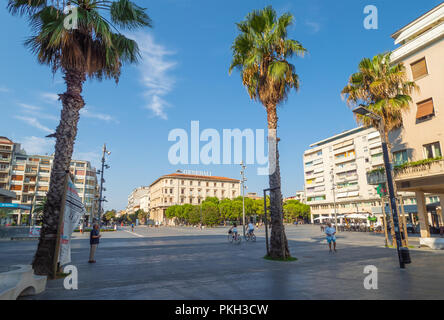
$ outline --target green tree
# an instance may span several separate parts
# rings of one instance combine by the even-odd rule
[[[145,224],[148,217],[148,212],[146,212],[142,209],[138,209],[136,212],[137,216],[137,218],[141,224]]]
[[[203,223],[205,225],[213,226],[219,224],[221,221],[221,215],[218,207],[215,203],[211,201],[207,201],[207,202],[202,203]]]
[[[270,207],[272,230],[270,240],[270,257],[275,258],[285,259],[290,257],[282,216],[282,202],[281,183],[279,163],[278,141],[276,132],[278,124],[277,106],[285,101],[291,89],[299,89],[299,79],[294,66],[287,60],[295,55],[302,55],[307,51],[297,40],[288,39],[287,30],[293,22],[293,17],[290,13],[286,13],[279,17],[270,5],[262,10],[250,12],[244,21],[237,24],[239,34],[232,45],[233,59],[229,69],[230,74],[235,67],[240,70],[243,84],[246,88],[251,99],[260,101],[265,108],[267,115],[269,141],[274,152],[269,152],[269,163],[271,169],[275,164],[275,170],[269,174],[269,183],[271,190],[271,203]]]
[[[418,86],[413,81],[408,81],[405,67],[402,63],[392,64],[390,59],[391,53],[383,53],[375,56],[371,59],[365,58],[358,64],[358,72],[351,75],[347,84],[343,89],[341,93],[343,98],[345,98],[348,105],[353,108],[361,104],[365,105],[367,109],[380,116],[385,128],[380,127],[378,120],[365,116],[357,115],[356,122],[369,126],[375,126],[385,138],[388,144],[388,133],[402,125],[402,114],[409,110],[412,99],[410,95],[414,89],[419,90]]]
[[[107,224],[112,221],[115,221],[116,219],[116,210],[112,209],[114,210],[109,210],[105,212],[106,213],[102,216],[102,220]]]
[[[411,93],[419,88],[414,82],[408,81],[405,67],[402,63],[392,64],[390,58],[392,53],[383,53],[375,56],[371,59],[365,58],[358,64],[358,72],[351,75],[347,84],[343,89],[341,93],[343,98],[345,98],[348,105],[353,108],[361,104],[381,118],[381,122],[375,119],[365,116],[357,115],[356,119],[358,123],[377,128],[379,132],[387,144],[389,158],[389,162],[393,164],[391,149],[392,148],[388,136],[391,131],[402,126],[402,115],[410,109],[410,103],[412,102]],[[393,184],[395,197],[397,193],[396,184]],[[392,234],[394,237],[394,228],[391,228]]]
[[[39,63],[50,66],[53,72],[62,71],[67,88],[65,93],[58,95],[62,103],[61,119],[55,133],[56,139],[53,166],[51,173],[49,190],[47,194],[48,201],[43,217],[43,223],[40,240],[32,265],[36,274],[53,276],[53,265],[59,216],[64,189],[64,176],[59,173],[69,171],[80,113],[85,104],[82,95],[83,84],[87,78],[95,79],[112,78],[118,81],[123,64],[137,62],[139,55],[139,50],[136,42],[126,37],[116,29],[136,30],[143,27],[151,26],[151,21],[145,9],[128,0],[72,0],[71,3],[76,6],[77,14],[77,28],[65,29],[65,18],[70,18],[69,13],[65,14],[63,6],[59,6],[59,1],[37,0],[8,0],[7,7],[12,14],[26,15],[29,19],[32,29],[35,33],[24,43],[37,57]]]

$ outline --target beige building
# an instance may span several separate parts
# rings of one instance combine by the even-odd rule
[[[223,177],[177,173],[163,175],[155,181],[149,186],[150,194],[150,218],[155,222],[165,224],[173,223],[165,217],[165,212],[168,207],[174,205],[190,204],[197,205],[201,204],[204,199],[208,197],[216,197],[220,199],[228,198],[233,199],[240,195],[240,180]]]
[[[392,52],[392,61],[396,63],[401,62],[405,65],[409,79],[416,82],[421,91],[413,93],[410,111],[403,115],[403,127],[393,133],[390,137],[391,144],[392,142],[395,161],[402,162],[413,162],[426,159],[436,159],[424,165],[417,164],[397,171],[395,177],[398,190],[415,192],[418,209],[418,216],[421,226],[421,237],[430,237],[429,224],[436,227],[440,224],[443,225],[442,214],[439,207],[427,214],[425,197],[438,193],[442,205],[444,198],[444,160],[442,160],[442,149],[444,145],[444,2],[405,26],[392,35],[396,45],[400,46]]]
[[[140,209],[148,213],[150,209],[150,200],[149,187],[147,186],[142,186],[137,188],[132,191],[128,198],[128,203],[125,211],[127,215],[128,214],[132,214],[136,212],[136,211]]]
[[[1,149],[0,172],[2,181],[1,188],[15,192],[16,198],[11,202],[17,204],[32,207],[32,212],[36,205],[43,201],[49,189],[49,183],[53,160],[53,156],[33,155],[27,155],[25,151],[20,148],[20,144],[14,143],[10,140],[4,137],[0,137],[0,151]],[[71,161],[70,171],[74,178],[73,182],[84,205],[87,212],[86,221],[90,221],[90,216],[96,213],[97,209],[98,186],[97,182],[96,171],[91,165],[89,161],[75,160]],[[23,215],[29,216],[30,210],[18,209],[13,212],[13,216],[6,222],[10,223],[13,221],[20,225]]]

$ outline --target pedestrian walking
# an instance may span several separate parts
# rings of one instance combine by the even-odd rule
[[[325,232],[327,237],[327,241],[329,245],[329,252],[332,252],[331,244],[333,241],[334,251],[335,253],[336,251],[336,239],[335,235],[336,233],[336,229],[333,227],[332,226],[330,222],[328,222],[327,227],[326,229],[325,227]]]
[[[80,232],[82,235],[83,233],[84,226],[82,221],[79,226]]]
[[[94,259],[95,253],[101,236],[100,233],[99,226],[96,222],[93,226],[93,228],[90,233],[90,250],[89,263],[94,263],[97,261],[95,260]]]

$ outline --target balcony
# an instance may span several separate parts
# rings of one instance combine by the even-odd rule
[[[434,184],[431,179],[437,180],[439,185],[444,177],[444,159],[440,158],[436,158],[434,159],[427,159],[398,165],[394,167],[394,173],[395,181],[400,183],[400,185],[403,189],[410,187],[410,182],[406,183],[407,180],[416,180],[421,181],[428,185]],[[386,182],[385,168],[381,168],[367,172],[367,182],[371,185],[377,185]]]
[[[444,159],[439,158],[435,159],[430,159],[409,163],[396,167],[395,168],[395,180],[403,180],[422,179],[444,175]]]
[[[337,164],[350,161],[356,159],[356,156],[354,155],[350,155],[346,157],[336,158],[334,159],[334,163]]]
[[[0,177],[0,183],[7,183],[9,181],[9,177]]]
[[[9,163],[11,159],[11,157],[8,157],[0,156],[0,162],[5,162]]]
[[[355,170],[357,169],[357,167],[356,163],[351,163],[353,164],[349,164],[342,167],[337,167],[335,171],[337,172],[335,173],[339,173]]]

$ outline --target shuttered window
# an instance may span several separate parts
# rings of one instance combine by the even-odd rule
[[[426,117],[434,115],[434,111],[433,100],[432,98],[429,99],[419,103],[417,103],[417,110],[416,119],[422,119]]]
[[[428,74],[425,57],[411,64],[411,68],[412,72],[413,80],[415,80],[423,76]]]

